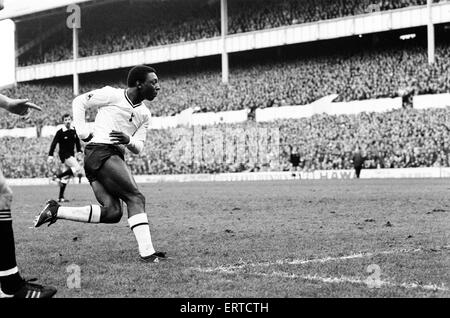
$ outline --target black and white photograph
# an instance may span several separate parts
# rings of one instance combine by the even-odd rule
[[[287,300],[316,299],[450,298],[450,0],[0,0],[0,298],[136,299],[165,301],[162,310],[180,315],[187,313],[210,316],[238,313],[279,313]],[[158,308],[158,301],[146,309]]]

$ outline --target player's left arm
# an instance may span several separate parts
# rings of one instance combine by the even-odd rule
[[[132,136],[130,141],[127,145],[127,148],[132,152],[136,154],[138,154],[143,150],[147,135],[147,132],[150,126],[150,123],[151,115],[149,112],[143,123],[138,129],[134,135]]]
[[[30,109],[34,109],[39,111],[43,110],[40,107],[30,102],[26,99],[12,99],[0,94],[0,108],[2,108],[14,114],[24,116],[28,114]]]
[[[123,132],[115,131],[110,132],[110,138],[113,144],[124,144],[129,150],[135,154],[139,154],[143,150],[148,128],[150,124],[150,116],[148,116],[142,125],[138,129],[133,136],[129,136]]]

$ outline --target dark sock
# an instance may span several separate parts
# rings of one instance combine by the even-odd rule
[[[61,182],[59,194],[59,199],[65,198],[64,197],[64,192],[67,185],[68,184],[62,183]]]
[[[20,275],[19,273],[15,273],[15,274],[0,278],[2,292],[6,294],[11,295],[15,294],[21,287],[23,284],[23,280]]]
[[[66,176],[73,176],[73,171],[71,169],[67,169],[67,170],[57,175],[57,178],[61,179]]]
[[[8,271],[13,269],[17,267],[16,259],[15,254],[15,247],[12,223],[11,216],[11,212],[8,208],[4,210],[0,210],[0,272],[4,271]],[[22,280],[18,272],[7,276],[0,277],[0,282],[2,291],[7,294],[12,294],[16,292],[20,287],[22,283]]]

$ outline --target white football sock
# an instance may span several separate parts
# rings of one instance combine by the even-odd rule
[[[0,277],[4,277],[12,275],[18,273],[18,268],[17,266],[9,270],[0,271]]]
[[[141,257],[146,257],[151,255],[155,253],[151,238],[150,229],[146,213],[140,213],[129,218],[128,221],[129,225],[135,236],[138,243],[139,251]]]
[[[99,223],[101,215],[101,207],[97,205],[91,205],[83,207],[71,207],[59,206],[57,213],[57,219],[63,219],[87,223]]]

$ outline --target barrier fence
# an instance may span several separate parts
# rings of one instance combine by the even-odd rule
[[[137,183],[154,183],[177,182],[232,182],[255,181],[286,181],[307,182],[313,180],[340,180],[344,182],[346,180],[351,180],[355,178],[355,174],[353,170],[319,170],[315,171],[300,171],[296,172],[294,177],[292,172],[253,172],[231,173],[207,174],[160,175],[139,175],[134,177]],[[413,168],[391,169],[363,169],[361,175],[361,179],[396,179],[403,178],[407,179],[414,178],[450,178],[450,168],[436,168]],[[22,179],[8,179],[9,184],[13,186],[30,186],[55,184],[48,178],[24,178]],[[77,177],[70,182],[78,185],[79,181]],[[87,179],[83,177],[80,182],[87,185]]]

